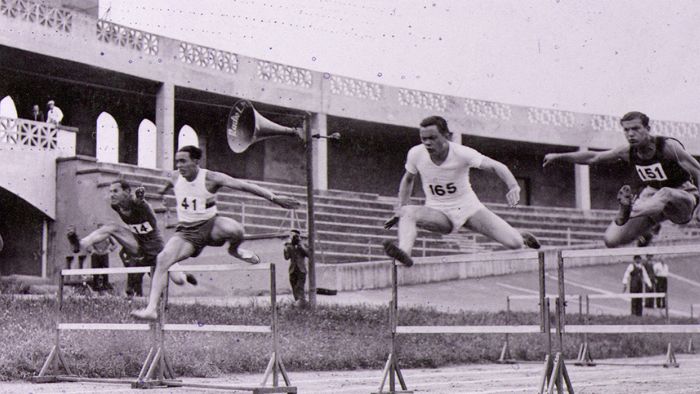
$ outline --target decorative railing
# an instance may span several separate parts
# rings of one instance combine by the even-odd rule
[[[399,89],[398,96],[399,105],[408,106],[421,109],[425,109],[435,111],[445,112],[447,107],[447,96],[426,92],[407,89]]]
[[[330,89],[332,94],[346,96],[375,101],[381,100],[383,96],[383,87],[379,84],[345,77],[335,76],[330,76]]]
[[[530,123],[540,124],[570,128],[575,127],[575,116],[573,112],[564,111],[540,108],[528,107],[528,119]]]
[[[271,81],[277,83],[307,88],[311,88],[313,79],[311,71],[287,65],[270,62],[261,60],[257,60],[257,75],[259,79],[266,81]]]
[[[45,5],[41,3],[28,0],[0,0],[0,14],[12,18],[20,19],[28,22],[35,23],[54,30],[70,33],[72,26],[72,21],[73,17],[70,11]]]
[[[57,149],[58,137],[57,127],[53,124],[22,119],[2,117],[0,117],[0,144],[19,145],[33,147],[50,150]]]
[[[470,99],[464,99],[464,111],[467,115],[493,120],[509,120],[512,115],[512,111],[509,105],[500,103]]]
[[[154,34],[141,31],[103,20],[98,20],[96,26],[96,33],[98,40],[131,49],[151,55],[157,55],[159,52],[159,36]]]
[[[238,70],[238,58],[236,54],[194,44],[186,42],[180,42],[179,49],[179,58],[182,62],[198,66],[204,68],[209,68],[227,73],[236,73]]]
[[[650,128],[655,134],[679,138],[696,138],[700,137],[700,124],[694,123],[677,122],[669,121],[658,121],[650,120]],[[597,131],[605,131],[622,132],[620,121],[620,117],[605,115],[593,115],[591,119],[591,127]]]

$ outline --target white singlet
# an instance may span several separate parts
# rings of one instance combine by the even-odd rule
[[[405,167],[406,171],[412,174],[420,174],[423,190],[426,197],[426,206],[440,210],[449,218],[453,226],[452,232],[458,231],[470,217],[484,206],[478,199],[471,186],[469,178],[469,168],[480,168],[484,156],[474,149],[448,141],[449,152],[446,159],[441,165],[437,165],[432,161],[428,152],[424,145],[417,145],[409,150]]]
[[[174,185],[174,192],[177,203],[177,210],[178,222],[183,223],[194,223],[204,221],[210,219],[216,215],[217,211],[215,200],[215,194],[209,192],[206,188],[206,178],[207,170],[200,168],[196,177],[192,182],[187,181],[185,178],[179,175]]]

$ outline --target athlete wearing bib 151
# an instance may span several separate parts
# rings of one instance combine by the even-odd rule
[[[206,177],[208,170],[200,168],[196,177],[192,182],[187,181],[183,176],[178,176],[174,186],[174,192],[177,202],[177,210],[178,222],[182,224],[192,224],[208,220],[216,216],[217,212],[216,201],[216,195],[209,192],[206,188]]]
[[[667,140],[672,139],[680,143],[677,139],[665,137],[657,136],[654,137],[655,151],[654,155],[648,159],[641,159],[639,156],[635,147],[630,147],[629,154],[629,160],[637,175],[645,185],[658,189],[665,187],[678,187],[691,180],[691,175],[679,165],[677,160],[670,160],[664,157],[664,151]]]
[[[484,207],[477,197],[470,184],[469,173],[469,168],[480,168],[484,156],[474,149],[448,141],[449,151],[447,157],[442,164],[437,165],[431,160],[430,155],[424,145],[417,145],[409,150],[405,167],[406,171],[412,174],[420,174],[423,190],[426,197],[426,206],[440,210],[449,218],[453,225],[452,232],[458,231],[474,213]]]

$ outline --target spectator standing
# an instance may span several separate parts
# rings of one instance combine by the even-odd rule
[[[650,293],[654,292],[657,282],[656,276],[654,272],[653,263],[653,255],[648,254],[645,261],[643,263],[646,272],[652,284],[651,286],[645,285],[644,292],[646,293]],[[652,296],[644,299],[644,308],[653,309],[655,300]]]
[[[666,296],[656,298],[656,304],[657,308],[665,308],[667,301],[669,267],[663,260],[659,259],[654,261],[653,266],[654,271],[657,280],[656,284],[655,291],[659,293],[666,293]],[[648,259],[650,259],[654,256],[648,254]]]
[[[307,274],[306,259],[308,256],[308,249],[301,241],[300,233],[297,229],[290,230],[290,241],[284,244],[284,256],[285,260],[290,260],[289,271],[289,278],[295,302],[298,306],[302,307],[306,305],[305,288]]]
[[[44,112],[40,110],[40,106],[36,104],[32,106],[31,117],[30,119],[34,121],[41,122],[45,122],[46,118]]]
[[[46,117],[48,123],[52,123],[56,125],[59,125],[63,119],[64,115],[61,109],[55,105],[54,100],[49,100],[47,104],[47,108]]]
[[[91,265],[92,268],[109,268],[109,253],[116,249],[116,244],[113,239],[110,237],[102,241],[92,244]],[[93,290],[98,291],[104,291],[113,289],[106,274],[93,275]],[[102,224],[98,224],[98,228],[102,227]]]
[[[635,255],[633,263],[629,264],[623,276],[622,282],[623,284],[623,293],[628,290],[631,294],[638,293],[642,293],[643,285],[646,284],[651,287],[652,285],[651,281],[642,263],[642,259],[640,255]],[[633,298],[631,301],[631,314],[635,316],[642,316],[643,308],[642,298]]]

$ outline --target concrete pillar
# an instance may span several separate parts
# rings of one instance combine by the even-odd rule
[[[156,164],[158,168],[169,170],[174,169],[174,141],[175,137],[174,133],[175,113],[175,88],[173,83],[166,82],[161,85],[156,97],[156,125],[157,129],[156,148]]]
[[[590,184],[590,168],[586,165],[575,165],[575,181],[576,203],[576,208],[584,210],[591,210]],[[580,147],[579,151],[587,151],[588,147]]]
[[[313,156],[313,169],[314,185],[316,190],[328,190],[328,138],[314,138],[312,142]],[[311,124],[312,134],[318,134],[321,136],[328,136],[327,123],[327,115],[324,113],[316,113],[311,116]]]

